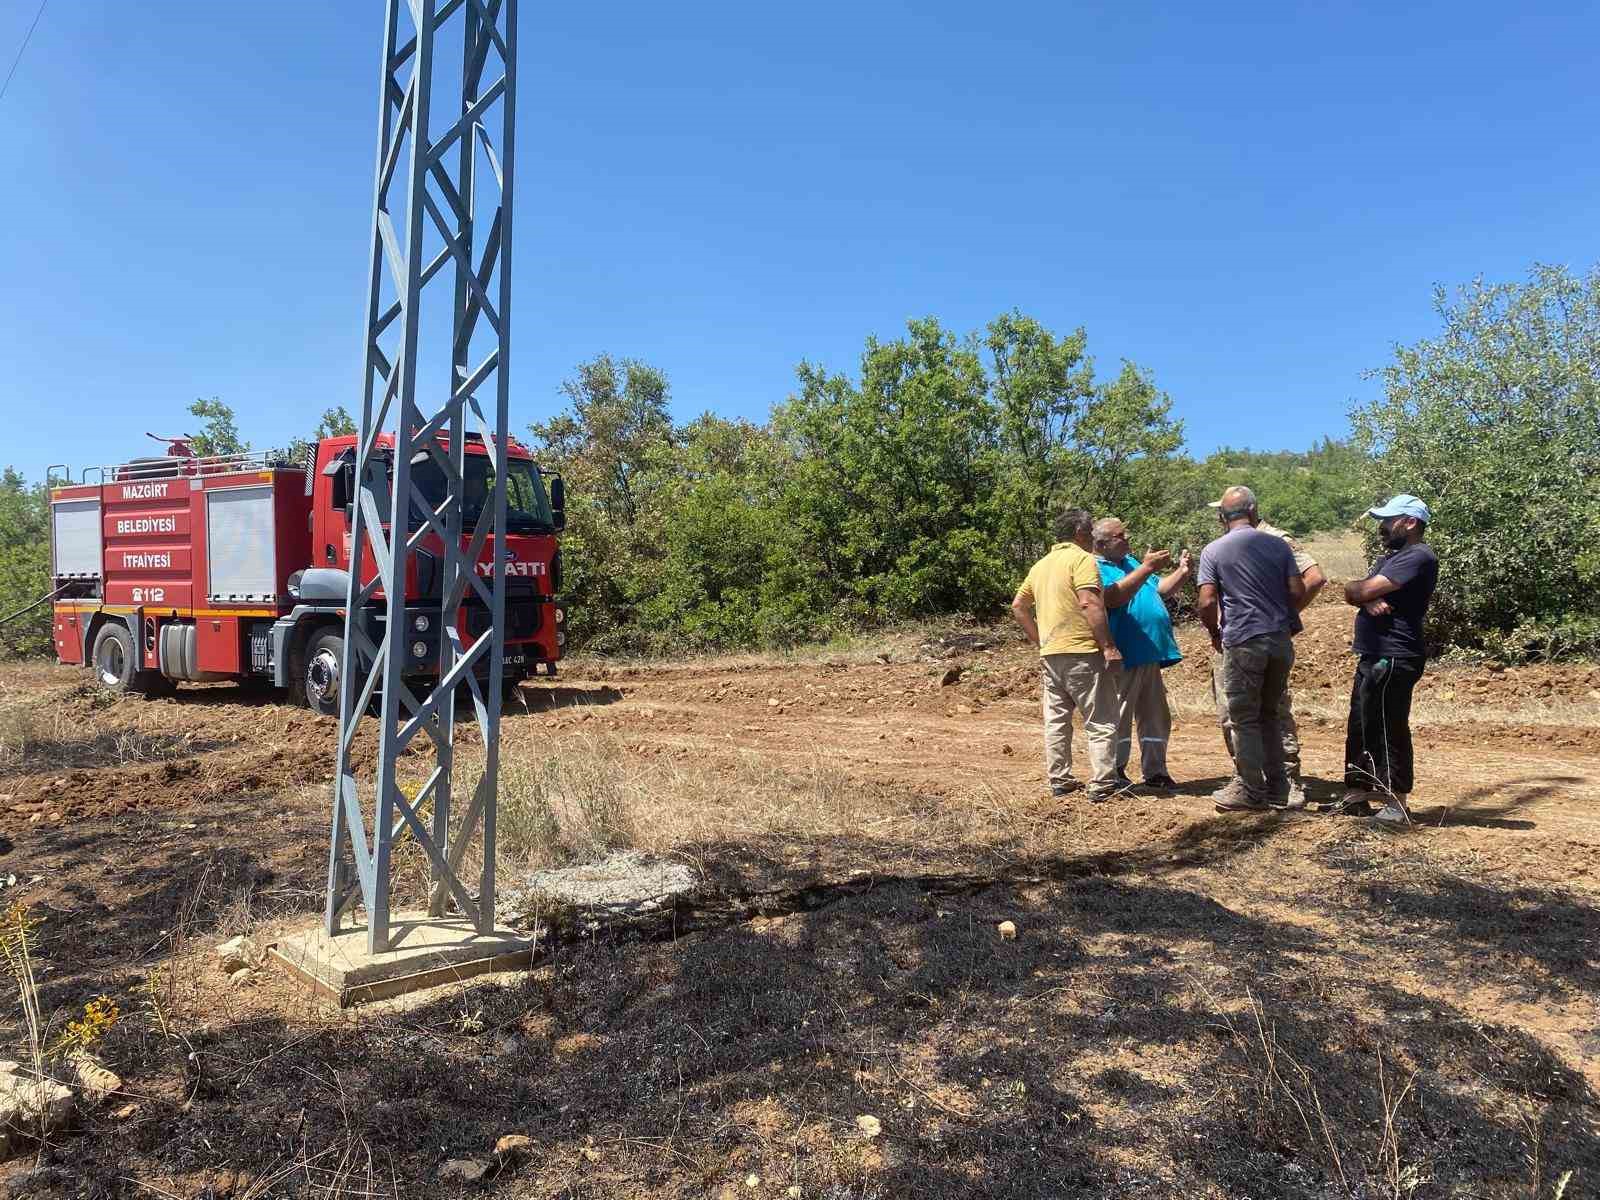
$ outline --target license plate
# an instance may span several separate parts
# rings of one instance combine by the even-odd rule
[[[513,655],[506,655],[504,659],[505,663],[511,665],[524,665],[526,661],[525,655],[521,654],[515,654]]]

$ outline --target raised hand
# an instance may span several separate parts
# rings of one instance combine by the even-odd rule
[[[1172,565],[1173,559],[1170,551],[1163,549],[1158,550],[1147,548],[1146,554],[1143,559],[1143,564],[1156,571],[1165,570]]]
[[[1177,565],[1180,571],[1189,572],[1191,565],[1191,557],[1190,553],[1187,549],[1183,549],[1180,553]]]

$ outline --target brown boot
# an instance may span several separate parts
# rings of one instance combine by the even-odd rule
[[[1248,811],[1270,811],[1271,806],[1266,800],[1251,796],[1240,777],[1235,776],[1224,787],[1213,793],[1214,807],[1219,812]]]

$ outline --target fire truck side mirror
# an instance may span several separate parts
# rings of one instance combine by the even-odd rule
[[[556,476],[551,479],[550,490],[550,500],[554,528],[559,531],[565,528],[565,496],[564,481],[561,476]]]
[[[347,455],[342,455],[329,463],[324,468],[323,473],[331,478],[330,506],[336,510],[348,510],[352,503],[352,486],[354,474],[353,460]]]

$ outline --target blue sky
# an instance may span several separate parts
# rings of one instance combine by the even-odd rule
[[[1600,178],[1593,54],[1600,18],[1593,6],[830,3],[803,5],[523,4],[512,413],[519,426],[559,409],[558,385],[578,362],[603,351],[642,358],[668,371],[677,412],[761,417],[789,392],[800,359],[853,371],[865,336],[893,337],[910,317],[932,314],[963,332],[1015,307],[1060,330],[1084,325],[1103,373],[1127,356],[1152,370],[1201,452],[1221,443],[1297,448],[1344,429],[1349,402],[1373,391],[1360,373],[1433,328],[1431,286],[1470,278],[1519,279],[1534,261],[1592,264]],[[285,442],[334,402],[357,406],[380,30],[378,0],[259,4],[51,0],[0,110],[0,401],[7,427],[0,458],[35,476],[47,461],[102,462],[148,451],[142,433],[182,431],[195,396],[222,396],[256,444]],[[0,0],[0,71],[34,16],[35,0]]]

